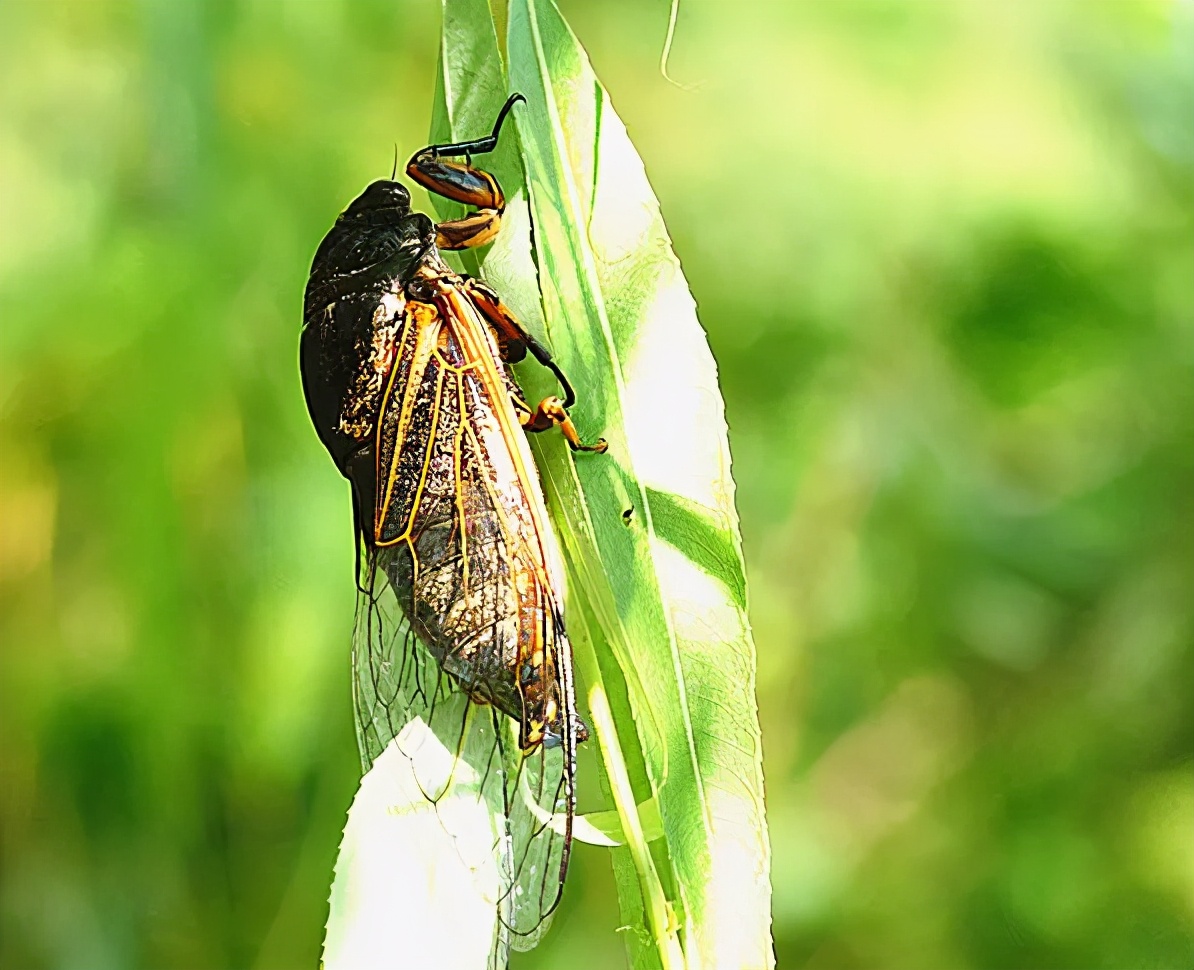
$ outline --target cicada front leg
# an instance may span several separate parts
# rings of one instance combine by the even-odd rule
[[[519,94],[513,94],[505,103],[489,136],[464,142],[427,146],[408,161],[406,172],[410,178],[430,191],[457,202],[476,207],[477,211],[469,213],[462,218],[437,224],[437,244],[440,249],[459,250],[480,246],[492,241],[499,231],[506,200],[496,179],[487,172],[471,165],[471,155],[492,152],[496,146],[502,125],[514,103],[526,100]],[[448,157],[465,157],[466,163],[447,161]]]
[[[445,221],[436,224],[436,244],[442,250],[460,250],[480,246],[492,241],[500,230],[505,198],[495,178],[483,170],[447,160],[434,154],[427,154],[433,149],[426,149],[409,162],[407,173],[412,179],[431,191],[450,199],[477,207],[477,211],[471,212],[459,219]]]
[[[583,444],[567,410],[576,402],[575,394],[568,379],[546,349],[528,333],[491,288],[475,279],[468,279],[464,285],[474,305],[496,334],[503,361],[520,362],[528,351],[555,375],[565,393],[564,399],[554,396],[545,397],[535,409],[520,409],[520,422],[528,432],[537,432],[558,426],[572,450],[602,453],[607,449],[607,442],[601,438],[591,445]]]

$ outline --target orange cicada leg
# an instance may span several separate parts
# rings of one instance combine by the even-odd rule
[[[472,299],[474,305],[496,333],[503,361],[514,362],[522,360],[528,351],[555,375],[565,393],[564,399],[554,396],[546,397],[535,410],[520,411],[520,422],[528,432],[538,432],[553,427],[559,428],[573,450],[603,453],[608,446],[603,438],[591,445],[584,445],[566,410],[575,403],[575,394],[569,381],[546,349],[528,333],[491,288],[476,280],[470,279],[465,282],[466,291]]]
[[[430,191],[457,202],[476,207],[477,211],[458,219],[437,224],[437,247],[446,250],[457,250],[475,247],[490,242],[499,232],[506,199],[496,179],[487,172],[472,166],[471,155],[488,153],[494,150],[504,120],[515,103],[525,98],[515,93],[505,103],[489,136],[462,142],[429,146],[416,153],[407,164],[406,171],[410,178]],[[445,159],[460,156],[467,158],[464,164]]]

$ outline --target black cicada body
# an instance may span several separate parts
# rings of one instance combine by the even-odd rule
[[[438,224],[411,209],[409,192],[396,181],[375,181],[341,214],[316,251],[305,296],[301,367],[307,405],[319,436],[351,487],[360,558],[358,614],[354,639],[355,698],[362,757],[368,765],[417,718],[462,755],[465,737],[475,733],[478,705],[489,705],[490,762],[473,766],[485,784],[503,784],[505,897],[499,911],[512,946],[535,933],[558,902],[568,863],[575,801],[575,750],[588,733],[577,713],[570,647],[563,625],[563,570],[525,433],[559,426],[575,449],[602,451],[605,442],[583,447],[566,412],[574,397],[565,377],[488,286],[454,272],[439,251],[480,245],[496,235],[505,202],[495,179],[478,169],[446,159],[490,152],[517,94],[506,103],[489,138],[423,149],[407,165],[408,175],[432,191],[477,209],[462,219]],[[565,394],[532,407],[524,399],[507,366],[529,352],[557,374]],[[429,800],[440,796],[443,781],[426,784]]]

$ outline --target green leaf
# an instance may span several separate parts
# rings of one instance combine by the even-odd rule
[[[576,817],[574,834],[576,838],[591,844],[613,847],[625,844],[626,838],[618,814],[615,810],[583,814]],[[659,816],[657,804],[652,799],[637,806],[637,813],[643,824],[643,834],[647,841],[653,841],[663,837],[662,821]]]
[[[650,781],[662,815],[668,853],[685,915],[685,958],[689,966],[758,967],[771,965],[769,851],[764,817],[760,742],[754,696],[755,655],[744,610],[744,584],[724,414],[713,360],[641,162],[579,44],[550,0],[511,0],[507,47],[511,87],[528,97],[527,109],[518,114],[547,330],[555,355],[582,395],[573,415],[584,436],[608,438],[609,454],[543,462],[549,489],[570,517],[561,537],[580,586],[624,675]]]
[[[654,527],[657,537],[684,554],[705,572],[723,583],[734,604],[743,611],[746,606],[746,591],[740,546],[737,540],[736,522],[721,510],[704,507],[678,494],[647,487],[647,497],[652,513]]]
[[[471,769],[421,721],[412,721],[378,758],[363,778],[350,810],[336,864],[322,962],[325,970],[387,970],[396,966],[489,968],[501,946],[496,914],[502,886],[494,845],[499,831],[494,819],[499,808],[479,797],[480,777],[461,777]],[[422,787],[435,778],[439,790],[451,776],[454,782],[450,796],[433,805]]]

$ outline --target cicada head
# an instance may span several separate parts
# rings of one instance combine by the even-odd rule
[[[404,214],[410,210],[410,195],[405,186],[398,182],[387,180],[378,180],[370,184],[348,207],[342,214],[342,218],[355,218],[370,212],[392,211],[397,214]]]

